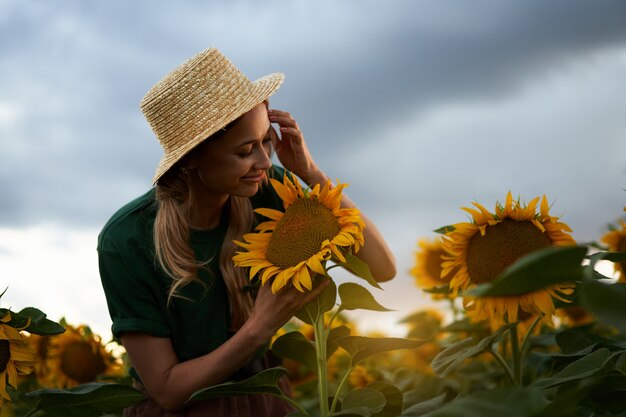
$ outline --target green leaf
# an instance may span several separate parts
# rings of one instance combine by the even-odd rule
[[[357,408],[352,408],[348,410],[338,411],[335,412],[330,415],[332,417],[370,417],[372,413],[371,410],[366,407],[355,407]]]
[[[448,294],[452,293],[452,291],[449,286],[450,285],[444,285],[442,286],[427,288],[420,289],[424,292],[431,294]]]
[[[337,339],[337,344],[345,350],[352,356],[351,361],[353,366],[370,356],[380,353],[390,351],[404,349],[414,349],[422,345],[425,342],[398,338],[371,338],[359,336],[349,336]]]
[[[384,407],[386,403],[385,395],[379,391],[368,387],[366,388],[358,388],[351,391],[342,399],[341,405],[342,409],[340,413],[335,413],[332,415],[345,415],[345,413],[351,413],[363,415],[368,417],[381,411]],[[367,409],[367,413],[363,413],[363,408]]]
[[[271,349],[273,353],[282,358],[285,358],[293,360],[307,367],[310,371],[317,372],[316,352],[314,343],[308,340],[303,334],[298,331],[293,331],[285,334],[276,339],[272,345]]]
[[[597,252],[590,256],[590,264],[594,266],[596,262],[600,260],[605,260],[610,261],[615,263],[618,262],[626,262],[626,252],[609,252],[603,251],[605,252]]]
[[[518,295],[527,293],[560,283],[580,281],[582,277],[582,262],[587,251],[587,247],[579,246],[568,246],[566,247],[552,247],[534,252],[519,259],[510,266],[490,283],[481,285],[464,293],[472,296],[481,297]]]
[[[83,417],[100,416],[104,413],[113,413],[120,412],[125,408],[137,403],[146,397],[132,386],[119,384],[89,383],[65,390],[57,389],[44,389],[31,392],[26,394],[27,397],[32,397],[37,400],[35,410],[42,411],[51,416],[68,417]]]
[[[559,389],[558,393],[548,405],[541,410],[532,413],[527,417],[569,417],[581,415],[577,411],[578,403],[587,396],[591,387],[581,384],[580,385],[563,387],[563,389]]]
[[[611,351],[626,349],[626,341],[622,340],[605,338],[592,333],[590,328],[581,327],[570,329],[557,333],[555,337],[555,340],[561,350],[564,354],[579,355],[587,354],[586,349],[591,348],[593,351],[597,346],[607,348]]]
[[[234,396],[252,394],[268,394],[282,397],[283,393],[278,386],[279,379],[287,373],[287,369],[280,367],[276,367],[266,369],[251,377],[245,380],[237,382],[228,382],[198,390],[190,396],[186,403],[226,396]]]
[[[364,287],[355,283],[348,282],[340,285],[338,290],[341,301],[339,308],[341,310],[351,310],[360,309],[376,311],[392,311],[378,303],[370,292]]]
[[[336,341],[340,338],[345,337],[350,335],[350,329],[346,326],[342,325],[333,328],[329,331],[327,339],[327,360],[339,347]]]
[[[345,256],[347,262],[338,264],[340,265],[348,270],[358,277],[359,277],[365,280],[371,285],[379,289],[382,289],[378,283],[372,275],[368,265],[354,255],[347,253]]]
[[[509,388],[475,392],[463,397],[457,399],[435,410],[423,415],[423,417],[465,417],[469,416],[492,417],[527,417],[536,412],[541,410],[549,403],[540,390],[536,389],[520,388]]]
[[[403,393],[395,386],[385,382],[377,381],[368,385],[367,388],[379,391],[385,396],[385,405],[380,411],[372,415],[372,417],[395,417],[399,416],[403,408]]]
[[[626,317],[626,284],[622,283],[610,284],[606,284],[590,279],[586,279],[582,282],[580,298],[583,304],[596,318],[602,322],[618,329],[622,332],[626,332],[626,320],[623,319]]]
[[[440,376],[445,377],[453,370],[467,359],[487,351],[491,349],[492,345],[500,339],[502,335],[516,324],[507,324],[499,329],[493,334],[484,338],[477,343],[471,338],[467,338],[459,341],[449,346],[438,354],[431,362],[431,366],[436,373]]]
[[[598,406],[599,411],[607,410],[612,413],[624,412],[626,409],[626,376],[623,372],[616,370],[612,370],[598,378],[597,383],[593,384],[590,390],[590,396]]]
[[[31,307],[28,307],[23,309],[17,314],[22,317],[30,318],[31,321],[29,325],[25,330],[31,333],[39,335],[56,335],[65,332],[65,328],[60,324],[46,318],[46,314],[35,308]]]
[[[439,234],[446,234],[454,231],[455,229],[456,228],[452,225],[446,225],[432,231]]]
[[[446,401],[446,392],[439,395],[430,399],[413,405],[409,407],[402,412],[401,417],[418,417],[435,410],[440,408]]]
[[[571,363],[551,377],[538,380],[530,385],[534,387],[543,389],[578,380],[589,377],[601,371],[611,357],[612,356],[608,349],[601,348]]]
[[[330,281],[329,285],[325,288],[319,296],[309,303],[294,315],[299,319],[308,324],[313,325],[317,319],[319,317],[325,312],[330,311],[335,306],[337,293],[337,288],[333,280],[328,277],[324,277],[323,279],[329,279]]]

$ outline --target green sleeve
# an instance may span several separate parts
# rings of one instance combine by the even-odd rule
[[[140,271],[130,266],[128,261],[117,252],[106,250],[98,250],[100,274],[112,322],[112,334],[118,338],[123,331],[134,331],[143,332],[158,337],[170,337],[170,332],[164,310],[162,295],[158,294],[158,277],[153,276],[149,270]]]

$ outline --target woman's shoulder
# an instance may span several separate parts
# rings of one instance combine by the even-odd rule
[[[147,192],[126,204],[116,211],[107,222],[98,236],[98,250],[113,250],[118,251],[125,243],[134,242],[138,243],[152,235],[152,228],[156,214],[156,208],[155,189],[153,188]]]

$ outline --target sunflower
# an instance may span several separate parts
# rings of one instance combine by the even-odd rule
[[[518,259],[532,252],[552,246],[563,246],[576,244],[574,240],[568,233],[572,230],[557,218],[549,214],[549,207],[545,194],[541,200],[540,212],[535,212],[541,198],[537,197],[526,205],[514,200],[509,192],[504,206],[497,203],[493,214],[478,203],[472,203],[476,208],[462,208],[472,216],[474,221],[455,224],[454,229],[444,236],[443,245],[445,251],[442,275],[454,271],[450,286],[455,296],[460,290],[464,290],[492,281]],[[555,285],[521,295],[496,297],[465,298],[464,303],[468,316],[474,321],[488,320],[492,329],[500,328],[504,323],[517,321],[519,315],[543,315],[545,323],[551,325],[555,310],[552,297],[565,301],[562,294],[569,295],[573,291],[571,285]]]
[[[450,280],[454,275],[454,271],[450,271],[442,276],[442,256],[446,253],[443,248],[441,240],[437,239],[432,241],[427,239],[422,239],[418,241],[418,248],[415,254],[415,266],[409,271],[414,277],[419,288],[428,289],[449,285]],[[441,299],[449,297],[445,294],[435,294],[431,294],[433,299]]]
[[[28,374],[32,371],[35,357],[35,353],[28,345],[20,332],[21,329],[12,327],[7,324],[11,321],[11,313],[7,312],[0,320],[0,407],[5,400],[11,401],[11,399],[7,391],[7,385],[17,389],[18,375],[24,375]]]
[[[257,232],[243,235],[244,242],[234,241],[248,252],[237,252],[233,259],[236,266],[250,267],[250,280],[260,272],[261,283],[265,284],[273,276],[272,291],[275,293],[290,282],[301,292],[312,289],[311,273],[327,274],[322,263],[330,259],[346,263],[345,252],[351,249],[356,253],[363,244],[363,232],[364,224],[357,209],[340,207],[342,191],[346,184],[342,184],[332,187],[330,180],[321,188],[318,183],[311,191],[303,190],[297,180],[293,182],[286,175],[282,184],[274,179],[269,180],[283,202],[285,212],[265,208],[255,209],[256,212],[271,219],[257,226]]]
[[[40,360],[45,360],[46,365],[41,368],[48,370],[43,377],[43,385],[62,388],[68,388],[81,384],[95,381],[104,376],[114,377],[121,376],[121,364],[113,355],[107,352],[99,336],[95,335],[88,326],[83,325],[75,327],[70,325],[66,325],[66,331],[62,334],[49,337],[44,355]]]
[[[605,234],[600,240],[605,243],[609,246],[609,250],[615,252],[622,252],[626,251],[626,222],[620,220],[621,229],[612,230]],[[619,273],[619,282],[626,282],[626,263],[622,262],[615,262],[614,265],[615,272]]]

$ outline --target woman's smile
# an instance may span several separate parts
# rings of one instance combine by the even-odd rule
[[[247,175],[241,178],[243,181],[253,183],[259,183],[265,178],[265,174],[263,171],[261,172]]]

